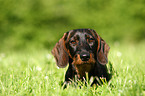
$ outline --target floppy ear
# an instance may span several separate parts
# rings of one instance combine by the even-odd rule
[[[99,50],[97,50],[97,59],[100,64],[104,65],[108,63],[108,53],[110,48],[108,44],[100,37],[100,45],[98,46],[99,48]]]
[[[68,33],[64,33],[63,37],[60,39],[58,43],[57,42],[54,48],[53,48],[51,52],[52,52],[53,56],[54,56],[58,67],[63,68],[67,66],[65,65],[67,65],[69,60],[69,56],[66,49],[65,45],[65,41],[67,37]]]
[[[110,48],[108,44],[93,30],[91,29],[87,29],[90,30],[91,34],[92,33],[98,44],[98,48],[96,49],[97,51],[96,52],[97,60],[100,64],[104,65],[108,63],[108,53]]]

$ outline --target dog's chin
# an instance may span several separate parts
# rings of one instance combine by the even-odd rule
[[[87,61],[77,60],[78,61],[74,61],[72,64],[79,66],[80,65],[91,65],[95,64],[95,61],[94,60],[90,62],[91,61]]]
[[[93,65],[95,63],[93,62],[84,61],[80,62],[81,63],[77,65]]]

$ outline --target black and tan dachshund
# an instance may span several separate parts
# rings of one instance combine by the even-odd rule
[[[77,30],[72,30],[65,33],[64,34],[64,35],[55,46],[52,51],[53,56],[54,55],[58,67],[62,68],[66,67],[69,62],[69,66],[65,76],[65,84],[70,83],[76,77],[80,80],[84,80],[82,79],[86,78],[86,73],[88,73],[88,77],[90,78],[91,77],[106,78],[107,81],[109,81],[109,74],[108,74],[106,65],[108,61],[108,53],[110,48],[106,42],[93,30],[91,29],[75,29]],[[97,80],[94,80],[93,84],[97,84],[98,83]]]

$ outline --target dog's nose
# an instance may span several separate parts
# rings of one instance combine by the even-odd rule
[[[81,53],[80,56],[81,60],[84,61],[88,61],[90,58],[90,54],[88,53]]]

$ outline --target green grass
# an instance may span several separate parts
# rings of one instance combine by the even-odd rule
[[[117,45],[112,45],[111,48],[109,55],[109,60],[112,64],[115,71],[115,72],[110,82],[102,85],[97,88],[96,87],[84,86],[83,86],[81,90],[79,87],[70,86],[64,90],[61,88],[60,84],[64,79],[65,72],[67,68],[62,69],[58,69],[55,63],[55,61],[53,57],[50,53],[51,52],[46,50],[27,52],[20,53],[16,52],[10,52],[0,53],[0,96],[7,96],[5,95],[14,96],[20,95],[23,96],[91,96],[96,95],[96,96],[100,95],[109,96],[141,96],[145,95],[145,62],[145,50],[144,52],[145,47],[144,43],[140,43],[142,44],[134,45],[121,45],[115,44]]]

